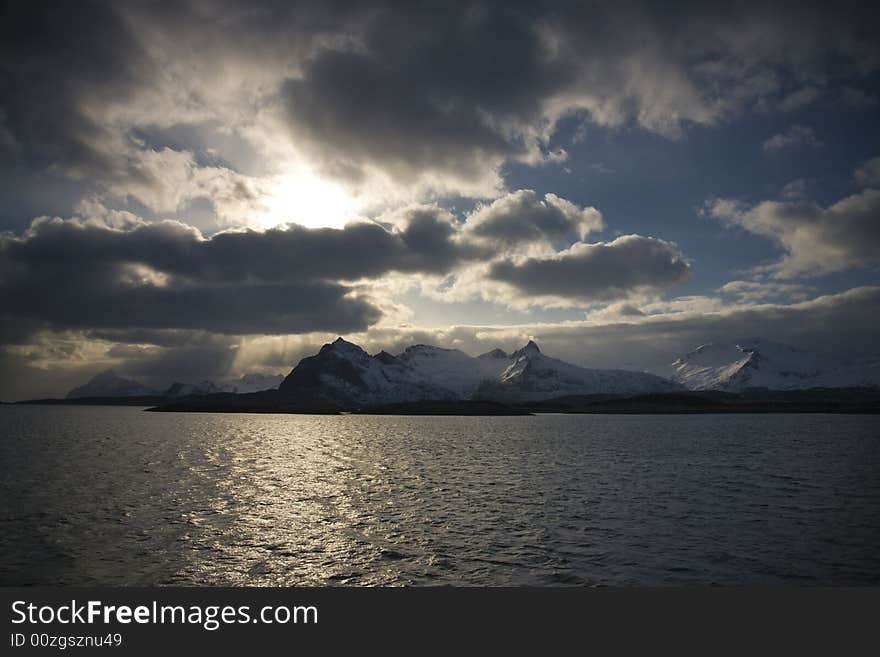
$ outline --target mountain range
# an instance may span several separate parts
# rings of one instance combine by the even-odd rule
[[[197,383],[174,382],[164,391],[153,389],[143,385],[137,381],[119,376],[110,368],[96,375],[83,385],[72,389],[66,395],[67,399],[130,397],[164,397],[173,398],[214,394],[223,392],[242,394],[274,389],[283,381],[284,377],[279,375],[247,374],[237,379],[233,379],[217,383],[207,380]]]
[[[379,404],[426,400],[487,399],[503,401],[530,401],[547,399],[568,394],[605,394],[628,395],[681,390],[681,385],[652,374],[631,371],[582,368],[544,355],[533,341],[510,355],[497,349],[474,358],[462,352],[425,345],[410,346],[396,357],[384,351],[372,356],[356,345],[339,338],[332,343],[324,345],[317,355],[303,359],[280,385],[279,391],[286,396],[318,392],[325,399],[345,406]]]
[[[372,356],[357,345],[340,338],[322,347],[317,354],[302,359],[286,377],[255,374],[224,382],[175,383],[162,392],[147,388],[134,380],[123,378],[108,370],[68,393],[68,399],[155,396],[174,399],[230,393],[245,394],[277,389],[278,399],[326,403],[347,408],[426,401],[447,402],[474,400],[510,403],[537,402],[571,396],[599,396],[620,397],[711,390],[738,393],[753,389],[802,390],[817,388],[880,387],[880,360],[857,363],[838,363],[818,355],[778,343],[757,339],[703,345],[675,360],[661,375],[644,372],[580,367],[543,354],[534,340],[512,353],[496,349],[475,357],[458,350],[420,344],[411,346],[395,356],[383,350]]]
[[[857,362],[839,362],[817,354],[772,341],[754,338],[733,343],[717,343],[703,345],[674,361],[665,373],[667,377],[691,390],[718,390],[730,392],[741,392],[753,388],[765,388],[771,390],[793,390],[817,388],[880,387],[880,359]]]

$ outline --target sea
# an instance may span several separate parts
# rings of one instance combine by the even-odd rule
[[[880,416],[803,414],[653,415],[547,415],[504,417],[153,413],[130,407],[3,405],[0,409],[0,585],[496,586],[880,585]]]

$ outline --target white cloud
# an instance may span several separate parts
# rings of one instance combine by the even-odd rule
[[[876,157],[862,164],[855,172],[855,179],[858,184],[863,187],[880,187],[880,157]]]
[[[773,153],[790,147],[802,145],[808,146],[816,148],[822,146],[822,142],[817,137],[813,129],[809,127],[801,125],[793,125],[789,129],[782,133],[778,133],[765,140],[762,144],[762,150],[766,153]]]
[[[782,189],[780,194],[782,198],[791,201],[803,199],[806,195],[807,185],[807,181],[804,179],[796,179],[786,184]]]
[[[769,301],[786,301],[790,302],[803,301],[808,297],[810,288],[801,284],[780,283],[773,281],[751,280],[735,280],[727,283],[718,289],[719,294],[732,296],[740,302],[755,303]]]
[[[552,193],[545,194],[543,198],[532,190],[526,189],[507,194],[486,205],[480,205],[467,216],[464,230],[466,234],[474,238],[488,240],[504,249],[512,248],[516,250],[536,244],[543,245],[544,249],[564,248],[577,241],[584,241],[591,233],[603,229],[602,214],[594,207],[581,207]]]
[[[801,276],[813,276],[880,263],[880,190],[866,189],[826,207],[813,203],[764,201],[752,207],[730,199],[716,199],[707,204],[706,213],[728,225],[741,227],[748,231],[772,239],[785,253],[780,260],[764,268],[776,278],[791,278]]]
[[[808,85],[793,91],[782,98],[779,103],[779,109],[785,112],[791,112],[799,110],[815,102],[821,95],[820,91],[816,86]]]
[[[412,285],[416,279],[423,295],[436,301],[457,302],[479,299],[519,310],[542,309],[588,309],[598,303],[638,299],[686,281],[690,274],[690,264],[675,244],[655,238],[638,235],[624,235],[606,242],[575,242],[568,247],[556,251],[544,249],[527,252],[502,250],[490,259],[465,266],[442,278],[409,279],[401,285]]]

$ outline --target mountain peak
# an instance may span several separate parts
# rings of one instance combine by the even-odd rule
[[[341,337],[339,337],[331,343],[325,344],[318,353],[325,353],[329,351],[335,352],[341,354],[362,354],[366,355],[366,352],[359,346],[346,340]]]
[[[675,361],[671,367],[671,379],[697,391],[713,389],[738,392],[751,388],[764,388],[776,390],[789,390],[819,387],[877,386],[877,376],[868,365],[837,362],[825,356],[788,345],[757,337],[735,341],[703,345]]]
[[[118,376],[111,368],[95,375],[85,384],[71,390],[66,394],[68,399],[88,397],[111,397],[142,396],[157,394],[157,391],[148,388],[136,381]]]
[[[419,352],[424,353],[432,353],[449,352],[454,350],[439,347],[422,343],[417,344],[406,347],[403,353],[415,353]]]
[[[373,358],[380,362],[384,364],[393,364],[398,362],[397,358],[391,354],[384,350],[383,350],[376,354]]]
[[[396,357],[382,350],[372,357],[343,339],[324,346],[318,355],[303,358],[278,388],[282,396],[293,399],[303,396],[324,399],[345,408],[410,401],[461,399],[539,400],[568,395],[609,394],[637,394],[678,390],[682,386],[649,374],[617,370],[587,369],[543,355],[535,341],[531,340],[515,353],[509,355],[498,349],[476,358],[456,349],[447,349],[423,345],[412,345]]]
[[[522,356],[527,356],[541,354],[541,352],[538,346],[534,341],[530,339],[526,345],[522,348],[514,352],[512,355],[513,358],[518,358]]]

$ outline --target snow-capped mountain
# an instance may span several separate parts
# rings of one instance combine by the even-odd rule
[[[255,373],[244,375],[238,379],[234,379],[221,382],[220,387],[223,392],[230,392],[240,394],[258,392],[273,389],[277,389],[284,379],[284,375],[271,375]]]
[[[402,360],[384,352],[371,356],[358,346],[339,338],[331,344],[325,344],[317,355],[302,359],[278,388],[284,396],[315,395],[343,405],[375,404],[425,400],[453,400],[459,398],[456,393],[438,384]]]
[[[163,394],[167,397],[178,397],[214,394],[223,392],[240,394],[258,392],[277,388],[284,379],[281,375],[246,374],[239,378],[223,381],[219,383],[209,380],[205,380],[199,383],[186,383],[174,382]]]
[[[496,380],[510,364],[509,355],[498,349],[475,358],[459,350],[446,349],[422,344],[409,347],[396,358],[445,389],[452,390],[460,399],[469,399],[485,380]]]
[[[527,345],[509,356],[506,367],[497,379],[484,382],[477,393],[479,397],[503,400],[536,401],[569,395],[611,394],[620,395],[632,395],[683,390],[682,386],[656,375],[628,370],[583,368],[542,354],[536,343],[530,340]]]
[[[731,343],[715,343],[703,345],[676,360],[670,366],[669,377],[692,390],[721,390],[731,392],[739,392],[749,388],[764,388],[780,390],[853,387],[875,387],[880,385],[880,362],[852,363],[840,363],[819,355],[783,344],[759,339],[752,339]]]
[[[317,355],[303,359],[279,387],[283,395],[315,394],[343,405],[388,403],[423,400],[448,400],[477,398],[516,401],[542,400],[565,395],[610,394],[634,394],[682,390],[682,386],[652,374],[619,370],[600,370],[583,368],[543,355],[537,345],[531,341],[523,348],[509,355],[497,349],[475,358],[460,351],[421,345],[411,346],[396,357],[383,351],[373,357],[357,346],[339,338],[334,343],[324,345]]]
[[[331,344],[325,344],[316,355],[302,359],[287,377],[252,373],[223,382],[175,383],[162,393],[133,380],[120,377],[109,369],[69,392],[66,398],[157,396],[172,398],[204,396],[222,392],[243,394],[279,389],[282,398],[337,404],[344,407],[419,401],[448,401],[478,399],[511,402],[541,401],[566,396],[589,395],[634,395],[692,390],[717,390],[737,393],[752,388],[783,390],[861,387],[880,388],[880,359],[855,363],[842,363],[782,344],[758,339],[703,345],[674,361],[664,373],[667,377],[629,370],[584,368],[544,355],[533,341],[510,355],[498,348],[474,358],[462,351],[421,344],[408,347],[396,357],[384,351],[372,356],[358,346],[339,338]]]
[[[147,387],[135,380],[118,377],[113,370],[108,370],[97,375],[85,384],[71,390],[67,394],[68,399],[91,397],[113,397],[158,396],[173,398],[192,396],[200,396],[224,392],[239,393],[247,393],[258,392],[277,388],[285,377],[279,375],[247,374],[237,379],[227,380],[219,383],[209,380],[193,383],[175,382],[162,392]]]
[[[67,393],[66,398],[71,399],[94,397],[130,397],[159,395],[157,391],[146,387],[134,380],[124,378],[117,375],[110,369],[96,375],[85,384],[72,389]]]

